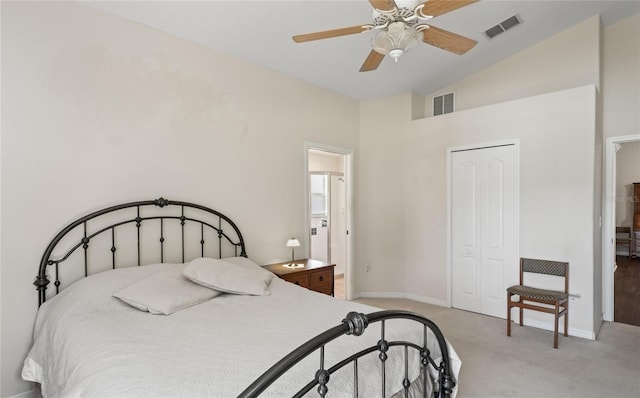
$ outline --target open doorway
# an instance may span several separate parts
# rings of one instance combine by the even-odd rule
[[[314,144],[306,144],[305,152],[307,181],[306,188],[307,206],[306,211],[309,257],[329,264],[334,264],[335,298],[351,299],[353,294],[352,261],[353,252],[352,248],[353,180],[351,175],[352,165],[352,151]]]
[[[605,153],[605,184],[603,220],[604,229],[603,234],[603,317],[605,321],[620,321],[627,323],[637,315],[629,314],[621,315],[621,311],[625,311],[622,299],[628,299],[633,297],[623,294],[624,287],[634,280],[638,283],[638,275],[622,275],[627,271],[635,271],[637,267],[628,268],[636,260],[630,257],[628,251],[624,254],[624,248],[617,244],[621,237],[616,231],[629,227],[629,232],[635,238],[636,232],[640,232],[640,228],[635,228],[633,211],[635,206],[635,196],[632,190],[634,182],[640,182],[640,157],[636,151],[640,151],[640,135],[629,135],[617,137],[610,137],[606,140]],[[623,267],[616,270],[616,262]],[[631,308],[638,307],[634,302]],[[631,244],[636,245],[635,239]]]

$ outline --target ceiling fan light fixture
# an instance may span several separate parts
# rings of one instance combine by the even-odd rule
[[[404,54],[404,50],[397,48],[399,49],[394,49],[390,51],[389,51],[388,55],[392,58],[393,58],[395,63],[399,62],[398,61],[398,58]]]
[[[408,25],[403,22],[394,22],[389,25],[387,29],[379,31],[372,41],[372,48],[377,52],[384,55],[388,55],[393,58],[396,63],[398,58],[410,49],[417,45],[421,40],[421,34],[413,27]]]

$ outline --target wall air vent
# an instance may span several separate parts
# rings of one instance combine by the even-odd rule
[[[510,17],[498,24],[490,28],[483,33],[490,39],[491,39],[500,34],[520,24],[523,22],[519,15],[515,15]]]
[[[454,100],[455,98],[454,93],[449,93],[438,96],[433,96],[433,116],[435,116],[453,112],[454,110]]]

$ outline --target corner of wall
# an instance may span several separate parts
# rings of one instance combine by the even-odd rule
[[[598,55],[596,91],[595,131],[594,166],[594,184],[593,197],[594,195],[593,222],[594,227],[593,232],[593,290],[594,332],[596,336],[601,324],[603,313],[602,254],[603,239],[602,228],[603,174],[604,170],[603,165],[604,148],[603,141],[603,75],[603,27],[601,18],[597,16],[598,27],[597,34],[598,45],[597,47]]]
[[[412,92],[411,101],[411,120],[421,119],[426,117],[426,97],[416,93]]]
[[[596,317],[596,319],[594,323],[594,340],[596,340],[598,336],[602,326],[604,322],[603,315],[603,313],[600,313],[600,315]]]

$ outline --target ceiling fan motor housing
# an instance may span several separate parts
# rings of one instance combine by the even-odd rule
[[[422,8],[424,5],[421,1],[411,0],[399,0],[395,2],[396,7],[389,10],[383,10],[373,9],[373,25],[374,29],[384,29],[392,23],[395,22],[403,22],[409,26],[415,26],[421,22],[433,18],[430,16],[422,14]]]

